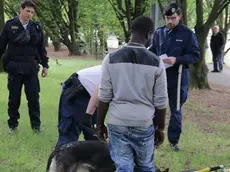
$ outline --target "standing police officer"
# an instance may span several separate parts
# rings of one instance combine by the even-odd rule
[[[18,126],[18,120],[20,117],[18,110],[20,105],[20,101],[22,85],[24,84],[26,97],[28,102],[29,113],[31,125],[32,129],[36,132],[40,132],[40,116],[39,93],[40,89],[38,77],[39,67],[39,63],[43,66],[42,73],[41,72],[42,77],[46,77],[48,73],[48,59],[47,54],[44,43],[43,34],[41,28],[39,24],[30,20],[33,17],[35,9],[35,4],[32,2],[27,0],[22,2],[20,10],[20,15],[6,22],[4,27],[0,36],[0,58],[3,54],[3,63],[4,69],[8,74],[8,86],[9,92],[8,113],[9,117],[8,124],[10,132],[15,131]]]
[[[187,27],[179,23],[182,16],[181,9],[174,2],[164,9],[164,14],[166,25],[157,29],[154,35],[153,39],[152,44],[149,49],[158,56],[165,54],[169,57],[163,59],[164,63],[167,63],[173,66],[166,69],[167,77],[168,89],[169,103],[171,114],[168,129],[168,139],[173,150],[177,151],[180,149],[178,145],[179,140],[182,129],[182,113],[181,109],[187,98],[188,93],[189,75],[189,65],[198,61],[200,56],[197,39],[195,34]],[[181,79],[180,102],[180,107],[177,111],[177,93],[178,71],[180,65],[183,65]]]

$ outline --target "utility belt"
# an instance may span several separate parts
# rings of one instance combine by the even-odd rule
[[[78,74],[77,73],[73,73],[64,83],[65,84],[65,88],[63,92],[63,96],[71,103],[73,103],[77,97],[83,93],[88,93],[84,87],[81,83],[78,78]]]
[[[3,67],[6,72],[16,73],[27,74],[36,74],[39,70],[39,66],[35,56],[17,56],[13,55],[7,51],[6,52],[3,56],[3,60],[2,58],[3,63]]]
[[[9,58],[11,59],[10,60],[17,62],[35,62],[36,61],[35,56],[13,56]]]

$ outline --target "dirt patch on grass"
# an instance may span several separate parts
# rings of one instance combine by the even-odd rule
[[[187,103],[184,105],[183,110],[183,117],[184,119],[192,121],[198,124],[203,128],[204,128],[207,133],[214,133],[216,132],[214,128],[210,127],[210,124],[229,124],[230,122],[230,87],[226,87],[219,85],[214,84],[210,84],[212,88],[213,89],[201,90],[191,90],[189,93],[189,97]]]

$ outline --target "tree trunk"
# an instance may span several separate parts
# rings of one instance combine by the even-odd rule
[[[0,0],[0,32],[4,26],[5,23],[4,18],[4,0]]]
[[[197,22],[195,27],[195,31],[197,38],[199,46],[200,54],[200,60],[196,64],[192,65],[190,75],[191,78],[190,83],[190,87],[193,88],[200,88],[198,89],[210,88],[209,84],[208,83],[208,77],[207,79],[208,70],[207,66],[205,62],[205,44],[209,29],[210,28],[204,27],[203,20],[203,0],[196,0],[197,10],[196,8]]]
[[[78,31],[77,27],[75,23],[77,22],[77,17],[76,19],[77,13],[77,1],[75,0],[68,0],[69,8],[68,17],[69,15],[70,26],[69,30],[70,32],[71,44],[66,47],[68,47],[70,52],[69,53],[70,57],[72,55],[80,55],[80,51],[78,43],[78,39],[77,35]]]
[[[124,35],[126,44],[130,39],[130,30],[132,21],[137,17],[143,15],[145,11],[148,1],[146,0],[134,0],[136,1],[128,0],[123,0],[125,1],[120,0],[116,0],[116,2],[115,2],[112,0],[108,0],[116,14],[117,18],[119,21],[123,30]]]
[[[206,53],[205,44],[206,38],[208,34],[208,30],[205,30],[203,26],[199,27],[196,27],[195,30],[197,36],[200,52],[200,58],[199,62],[193,65],[191,65],[190,74],[190,87],[192,88],[196,88],[201,89],[210,88],[209,83],[208,85],[208,80],[207,76],[208,74],[208,70],[207,66],[205,62],[205,51]]]
[[[69,50],[69,54],[70,56],[75,55],[82,55],[80,54],[79,45],[78,46],[76,42],[73,43],[72,42],[68,48]]]
[[[176,0],[177,4],[181,7],[182,11],[182,17],[183,15],[182,20],[183,24],[187,25],[187,0]]]
[[[224,48],[225,48],[228,37],[228,34],[227,34],[230,28],[230,23],[229,8],[230,8],[229,5],[228,6],[225,10],[225,16],[224,23],[224,27],[223,31],[225,39],[225,43]],[[224,52],[224,57],[225,57],[230,49],[230,48]]]
[[[3,29],[5,21],[4,23],[4,0],[0,0],[0,33],[2,29]],[[0,61],[0,72],[2,72],[3,71],[2,60],[1,60]],[[0,58],[1,59],[1,57]]]
[[[53,41],[52,43],[54,47],[54,50],[55,52],[60,51],[61,44],[59,43],[61,42]]]
[[[49,38],[48,34],[45,33],[44,35],[45,45],[47,47],[49,47],[49,41],[48,43]]]

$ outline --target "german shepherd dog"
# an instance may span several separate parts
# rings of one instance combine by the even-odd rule
[[[51,154],[48,160],[46,172],[114,172],[117,170],[116,169],[115,165],[110,156],[108,145],[100,142],[101,141],[95,140],[88,141],[90,140],[86,141],[78,141],[69,143],[61,146],[55,149]],[[168,169],[163,171],[160,170],[156,168],[156,172],[168,172]]]
[[[101,141],[95,140],[88,140],[86,141],[78,141],[69,143],[61,146],[55,149],[51,154],[48,160],[46,172],[112,172],[116,171],[115,165],[114,164],[110,156],[108,145],[100,142]]]

